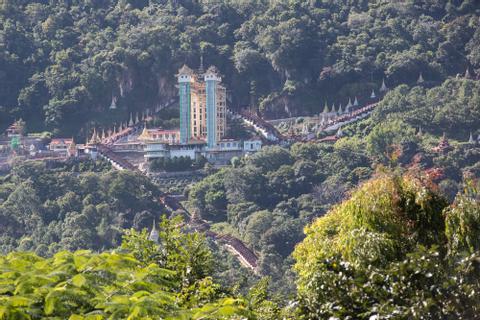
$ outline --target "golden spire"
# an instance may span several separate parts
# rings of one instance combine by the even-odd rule
[[[139,135],[138,140],[144,141],[149,140],[150,140],[150,136],[146,125],[145,125],[143,130],[141,134]]]
[[[89,144],[97,144],[99,143],[99,139],[96,131],[96,128],[94,127],[92,136],[89,142]]]

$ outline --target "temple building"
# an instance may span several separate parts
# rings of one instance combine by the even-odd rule
[[[179,71],[177,76],[179,85],[180,111],[180,143],[187,144],[191,141],[206,141],[208,148],[212,149],[217,147],[219,142],[224,138],[226,131],[226,89],[221,83],[221,78],[217,69],[213,66],[209,68],[205,73],[195,72],[187,66],[185,64]]]
[[[55,138],[57,139],[52,139],[49,145],[49,149],[50,151],[66,155],[70,153],[70,148],[73,143],[74,145],[73,139]]]
[[[449,151],[453,149],[448,140],[445,133],[444,133],[438,145],[431,150],[438,153],[444,153]]]
[[[108,145],[108,151],[121,155],[133,165],[143,166],[144,163],[157,158],[168,158],[172,159],[186,157],[193,160],[202,157],[215,164],[228,164],[232,158],[250,154],[259,151],[262,146],[262,139],[256,136],[245,139],[230,139],[226,136],[227,126],[226,88],[222,83],[222,79],[216,67],[212,66],[205,71],[201,62],[199,70],[194,70],[185,65],[180,68],[177,74],[179,101],[179,128],[166,130],[162,128],[147,128],[146,123],[151,119],[151,113],[149,109],[142,115],[130,113],[128,121],[120,124],[119,129],[116,125],[112,130],[102,130],[99,136],[95,128],[92,138],[88,140],[83,149],[85,153],[95,157],[98,145],[103,144]],[[143,129],[139,122],[145,122]]]
[[[142,132],[137,139],[143,142],[147,142],[152,141],[165,143],[172,144],[176,144],[180,143],[180,130],[174,130],[152,129],[148,129],[145,127]]]
[[[205,71],[202,63],[200,68],[195,71],[185,65],[180,68],[177,75],[179,98],[179,114],[180,126],[179,130],[144,129],[138,138],[143,144],[144,157],[147,161],[152,159],[164,157],[169,158],[187,157],[195,159],[201,156],[216,164],[228,164],[231,158],[255,152],[261,149],[262,141],[258,137],[242,140],[229,139],[226,137],[227,127],[226,87],[222,85],[222,79],[216,67],[212,66]]]

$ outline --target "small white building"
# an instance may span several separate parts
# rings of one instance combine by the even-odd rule
[[[171,149],[170,152],[170,158],[173,158],[178,157],[176,158],[183,157],[187,157],[193,160],[195,160],[197,156],[198,152],[196,149],[182,148],[178,149]]]
[[[198,157],[203,156],[210,162],[218,164],[228,164],[231,158],[236,157],[240,157],[246,154],[259,151],[262,146],[262,141],[256,138],[243,141],[231,139],[225,139],[218,142],[215,148],[209,148],[204,141],[192,141],[188,144],[170,144],[165,142],[153,141],[146,141],[144,149],[145,154],[144,157],[147,161],[157,158],[171,158],[188,157],[193,160],[197,159]]]
[[[249,140],[245,140],[243,143],[243,150],[246,152],[255,152],[259,151],[262,147],[262,141],[259,139],[253,139]]]
[[[218,142],[217,147],[215,150],[222,151],[235,151],[242,150],[242,142],[238,140],[229,139],[225,139]]]
[[[159,158],[171,158],[188,157],[194,161],[200,154],[204,147],[205,143],[200,144],[194,143],[186,145],[176,144],[170,144],[163,142],[154,142],[150,141],[145,143],[144,151],[145,153],[144,157],[147,161],[152,159]]]
[[[168,145],[164,143],[146,143],[144,149],[145,154],[144,156],[146,160],[155,159],[153,158],[169,157],[169,152]]]
[[[49,145],[49,150],[58,153],[67,154],[70,146],[73,144],[73,139],[55,138],[56,139],[52,139]]]

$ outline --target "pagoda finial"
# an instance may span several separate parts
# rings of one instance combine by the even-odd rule
[[[468,142],[470,144],[474,144],[475,142],[473,138],[473,135],[471,131],[470,134]]]
[[[99,143],[99,138],[95,127],[94,127],[92,136],[89,142],[89,144],[93,144],[94,145]]]
[[[471,79],[471,75],[468,66],[465,72],[465,78],[467,79]]]
[[[358,105],[359,107],[359,103],[357,98],[356,95],[354,101],[353,106],[357,107]]]
[[[204,67],[203,58],[203,54],[201,54],[200,59],[199,72],[199,73],[203,74],[205,72]]]
[[[422,72],[421,71],[417,80],[417,84],[421,84],[425,82],[423,76]]]
[[[330,112],[329,109],[327,102],[328,101],[325,101],[325,105],[323,111],[324,114],[328,114]]]
[[[346,113],[349,113],[352,106],[351,98],[349,97],[348,103],[347,104],[345,110]]]
[[[110,107],[108,108],[112,109],[116,109],[117,108],[116,101],[117,103],[117,98],[116,96],[112,94],[112,98]]]
[[[131,114],[130,112],[130,116],[128,125],[131,127],[134,125],[133,118],[132,112]]]
[[[370,96],[371,99],[375,99],[376,97],[375,91],[372,89],[372,92]]]
[[[380,90],[380,92],[386,92],[388,89],[385,83],[385,79],[383,77],[382,84]]]
[[[137,111],[135,118],[135,124],[138,124],[139,122],[139,115]]]
[[[138,140],[145,141],[150,139],[149,133],[147,128],[147,124],[145,122],[144,129],[143,128],[142,133],[138,136]]]
[[[338,111],[338,112],[340,115],[343,114],[342,104],[340,102],[340,105]]]
[[[156,221],[154,218],[152,228],[149,235],[148,239],[151,241],[155,242],[157,245],[159,242],[159,233],[156,228]]]
[[[106,139],[106,135],[104,127],[102,130],[101,139],[102,141]]]
[[[335,102],[334,104],[333,102],[331,112],[334,113],[336,112]]]
[[[423,134],[422,128],[420,125],[418,132],[417,131],[417,136],[422,136]]]
[[[352,102],[350,96],[348,102],[346,106],[348,108],[352,106]]]

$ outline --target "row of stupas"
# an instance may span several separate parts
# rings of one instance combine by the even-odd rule
[[[357,96],[355,96],[353,101],[352,103],[352,98],[349,97],[348,102],[345,106],[345,108],[343,108],[342,103],[339,104],[337,109],[334,102],[331,107],[331,109],[328,105],[327,101],[325,101],[325,104],[323,110],[321,114],[326,115],[342,115],[342,114],[351,112],[353,108],[354,109],[358,108],[360,104],[359,103]],[[383,79],[379,91],[383,96],[389,89],[386,85],[385,80],[386,79]],[[373,89],[369,97],[371,99],[376,99],[377,95],[374,89]]]

